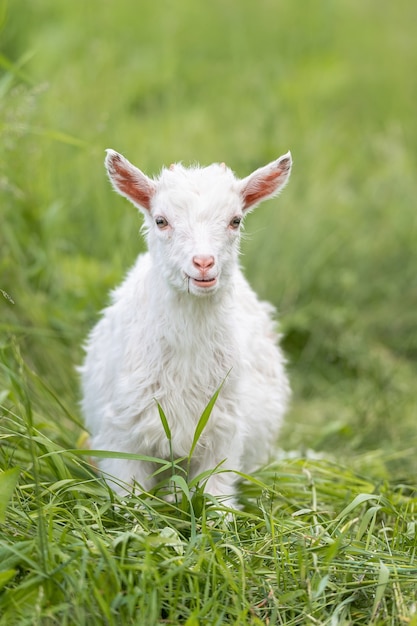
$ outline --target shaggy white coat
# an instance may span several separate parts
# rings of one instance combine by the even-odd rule
[[[171,430],[174,455],[177,459],[189,453],[198,419],[213,394],[227,376],[208,423],[194,452],[191,469],[194,476],[223,462],[222,468],[250,472],[269,460],[289,398],[289,386],[274,324],[272,306],[259,300],[242,274],[238,261],[241,221],[245,214],[264,199],[278,193],[288,178],[292,166],[289,153],[240,181],[224,164],[186,169],[179,164],[165,170],[153,181],[115,151],[108,151],[106,164],[113,187],[142,210],[149,252],[140,255],[124,281],[112,294],[112,301],[89,336],[84,364],[81,368],[83,393],[82,406],[93,449],[133,453],[169,459],[169,444],[159,416],[156,401],[163,407]],[[100,469],[111,479],[111,486],[120,493],[135,482],[143,491],[151,488],[158,479],[151,476],[157,467],[147,462],[108,458],[99,460]],[[207,482],[206,491],[214,495],[234,496],[236,476],[233,472],[214,473]]]

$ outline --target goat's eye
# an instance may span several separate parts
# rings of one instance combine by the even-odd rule
[[[156,224],[158,228],[163,229],[167,227],[168,226],[168,222],[165,218],[161,216],[157,216],[155,219],[155,224]]]
[[[235,230],[239,228],[242,218],[238,216],[235,216],[230,222],[229,226],[233,229],[235,229]]]

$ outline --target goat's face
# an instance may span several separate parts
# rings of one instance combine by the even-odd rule
[[[237,263],[238,245],[243,210],[242,201],[233,175],[228,169],[215,165],[202,169],[186,169],[178,165],[162,172],[148,213],[145,217],[150,251],[156,264],[170,285],[176,289],[200,296],[211,294],[230,280]]]
[[[265,198],[276,194],[284,185],[291,170],[291,158],[289,154],[256,171],[245,179],[239,181],[227,166],[215,164],[205,168],[185,168],[178,164],[163,170],[158,180],[151,180],[119,154],[108,150],[106,163],[111,181],[116,190],[129,199],[142,210],[145,216],[145,227],[149,248],[155,266],[165,278],[168,285],[178,291],[203,296],[215,293],[218,289],[230,284],[237,266],[241,225],[245,214]]]

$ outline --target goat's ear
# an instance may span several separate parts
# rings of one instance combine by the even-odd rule
[[[243,200],[243,207],[244,211],[254,208],[258,204],[262,201],[279,193],[283,188],[288,180],[290,174],[292,163],[291,153],[289,152],[265,166],[258,169],[241,181],[241,193]]]
[[[105,163],[110,180],[115,190],[127,198],[138,207],[149,211],[151,200],[155,192],[155,183],[142,172],[121,155],[113,150],[107,150]]]

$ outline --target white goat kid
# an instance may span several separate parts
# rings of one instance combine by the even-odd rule
[[[287,154],[240,180],[224,164],[189,168],[173,165],[153,181],[118,153],[109,149],[106,160],[108,174],[115,189],[143,211],[148,252],[140,255],[121,286],[112,293],[112,301],[91,333],[86,348],[86,358],[81,368],[83,393],[82,405],[93,449],[132,453],[170,459],[170,447],[158,412],[157,401],[163,407],[172,433],[171,445],[176,458],[188,456],[199,417],[221,382],[227,378],[191,460],[191,474],[195,476],[220,464],[223,469],[249,472],[267,462],[276,440],[290,392],[272,316],[272,306],[259,300],[243,276],[238,262],[240,231],[243,217],[261,201],[278,193],[288,180],[291,168],[291,154]],[[150,462],[110,458],[99,459],[100,469],[109,477],[113,488],[121,494],[136,482],[141,490],[149,490],[158,480],[151,475],[158,467]],[[213,473],[206,485],[206,491],[214,495],[234,496],[236,475],[230,471]],[[228,502],[235,507],[232,497]]]

